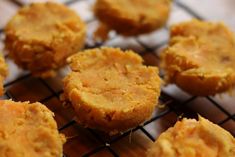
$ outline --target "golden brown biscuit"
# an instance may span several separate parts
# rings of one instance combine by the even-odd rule
[[[4,80],[8,74],[8,67],[5,61],[3,56],[0,54],[0,95],[1,97],[4,93],[4,91],[3,84]]]
[[[174,127],[170,128],[165,132],[161,134],[151,148],[147,151],[147,157],[235,157],[235,140],[233,136],[228,132],[222,128],[215,124],[201,117],[200,117],[198,121],[191,119],[184,119],[181,121],[176,123]]]
[[[0,156],[3,157],[62,157],[62,146],[65,141],[64,136],[59,134],[58,132],[56,123],[53,118],[53,113],[43,105],[39,103],[30,104],[27,102],[14,102],[10,100],[0,100],[0,147]]]
[[[77,117],[77,121],[84,126],[102,130],[111,134],[114,134],[137,126],[142,123],[150,117],[157,103],[157,99],[160,93],[160,79],[158,75],[158,67],[147,67],[142,64],[143,61],[141,57],[132,51],[126,51],[124,52],[116,48],[102,48],[100,49],[92,49],[81,52],[69,58],[69,60],[72,71],[64,80],[64,88],[65,96],[72,104],[75,110]]]
[[[137,35],[150,32],[155,30],[163,26],[168,18],[170,9],[171,0],[97,0],[94,7],[94,12],[102,24],[101,25],[103,28],[105,24],[109,29],[113,29],[119,33],[126,36]],[[98,31],[101,30],[103,31],[105,29],[98,28]]]
[[[35,75],[44,77],[51,76],[55,75],[55,70],[62,66],[66,63],[66,58],[72,54],[76,52],[83,47],[84,43],[85,33],[85,25],[77,14],[63,5],[49,2],[51,3],[37,3],[24,7],[18,11],[18,13],[10,20],[5,29],[6,39],[5,41],[6,47],[9,51],[10,57],[21,67],[29,70]]]
[[[175,83],[181,88],[191,94],[201,96],[214,95],[217,93],[225,92],[234,87],[235,83],[235,40],[234,35],[225,25],[221,23],[217,23],[205,22],[197,20],[191,20],[193,21],[185,22],[180,24],[174,25],[171,29],[171,38],[169,46],[166,48],[162,54],[162,66],[165,71],[166,79],[167,83]]]

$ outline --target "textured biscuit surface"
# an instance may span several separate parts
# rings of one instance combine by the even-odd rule
[[[201,117],[200,116],[199,121],[188,119],[184,119],[181,121],[176,123],[174,127],[168,129],[166,132],[162,133],[147,153],[147,157],[235,157],[235,140],[233,136],[228,132],[217,125]]]
[[[64,80],[64,89],[65,95],[72,103],[77,114],[77,121],[87,127],[99,129],[112,134],[132,128],[143,122],[150,117],[157,103],[157,99],[160,93],[160,79],[158,76],[158,68],[154,67],[147,67],[142,64],[142,58],[138,55],[131,51],[125,51],[125,53],[119,49],[113,48],[103,48],[99,49],[92,49],[81,52],[69,58],[70,64],[72,71]]]
[[[111,29],[115,30],[119,33],[128,36],[133,35],[137,35],[150,32],[163,26],[168,18],[170,9],[170,5],[171,1],[169,0],[97,0],[95,4],[94,9],[95,14],[101,22]]]
[[[194,95],[204,96],[209,95],[213,95],[217,93],[225,92],[232,88],[235,84],[235,40],[234,35],[225,25],[221,23],[216,23],[206,22],[195,20],[190,21],[175,25],[171,29],[171,38],[169,46],[166,48],[162,54],[162,66],[166,73],[166,81],[170,83],[175,83],[184,90]]]
[[[70,55],[78,51],[82,47],[83,47],[85,35],[85,25],[77,14],[63,5],[49,2],[51,3],[35,3],[25,7],[21,8],[14,17],[10,20],[5,29],[6,39],[5,41],[6,47],[9,51],[10,56],[22,68],[30,70],[33,74],[41,76],[52,76],[55,74],[55,70],[66,63],[66,58]]]
[[[5,61],[3,56],[1,54],[0,57],[0,95],[3,95],[4,93],[3,82],[6,77],[8,73],[8,67]]]
[[[8,100],[1,100],[0,103],[0,154],[1,157],[62,157],[62,146],[65,141],[64,137],[58,133],[57,127],[56,123],[53,118],[53,113],[47,109],[43,104],[37,103],[30,104],[27,102],[15,102]]]

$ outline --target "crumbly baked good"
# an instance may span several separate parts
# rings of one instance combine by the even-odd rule
[[[165,71],[165,76],[166,82],[170,83],[174,83],[187,92],[194,95],[202,96],[213,95],[230,90],[235,84],[235,41],[234,34],[222,23],[217,23],[207,22],[196,20],[185,22],[175,25],[171,27],[171,37],[169,46],[163,51],[162,56],[162,66]]]
[[[16,64],[23,68],[31,71],[34,75],[38,76],[47,77],[55,75],[55,70],[62,66],[66,63],[66,58],[79,50],[83,47],[85,38],[85,34],[86,30],[85,25],[81,20],[79,16],[73,11],[64,6],[65,5],[49,2],[45,3],[34,3],[28,6],[21,8],[17,13],[8,23],[5,29],[6,39],[5,41],[6,47],[9,51],[9,55],[14,60]]]
[[[8,67],[3,56],[0,54],[0,95],[1,97],[4,93],[4,89],[3,84],[5,78],[7,77],[8,73]]]
[[[94,12],[95,14],[102,24],[101,25],[103,28],[105,24],[109,29],[112,29],[123,35],[128,36],[137,35],[151,32],[163,26],[166,22],[168,18],[170,10],[171,0],[97,0],[94,6]],[[105,30],[99,28],[97,30]]]
[[[165,132],[160,135],[156,141],[148,151],[147,153],[147,157],[235,157],[235,140],[233,136],[228,132],[222,128],[215,124],[214,124],[206,119],[199,117],[199,121],[191,119],[184,119],[176,123],[174,127],[170,128]]]
[[[43,105],[39,103],[34,103],[30,104],[27,102],[16,102],[9,100],[0,100],[0,147],[0,156],[3,157],[62,157],[62,146],[65,141],[64,136],[58,133],[56,122],[53,118],[53,113]]]
[[[69,58],[70,66],[72,71],[64,80],[64,92],[65,96],[72,104],[75,110],[78,122],[86,127],[98,129],[111,134],[115,134],[137,126],[142,123],[150,117],[157,103],[160,92],[160,79],[158,75],[158,68],[154,67],[146,66],[142,64],[143,61],[141,57],[132,51],[123,51],[117,48],[106,48],[92,49],[81,52]]]

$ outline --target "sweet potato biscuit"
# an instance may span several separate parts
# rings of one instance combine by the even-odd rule
[[[126,36],[137,35],[145,33],[148,33],[161,27],[165,24],[168,18],[170,10],[170,6],[171,0],[97,0],[94,7],[94,12],[102,24],[100,25],[102,26],[106,25],[109,29],[113,29],[119,33]]]
[[[35,3],[25,7],[19,10],[17,14],[10,20],[5,29],[6,39],[5,41],[6,47],[9,51],[10,57],[21,67],[29,70],[35,75],[47,77],[48,76],[52,76],[55,74],[55,70],[62,66],[66,63],[66,58],[72,54],[76,52],[83,47],[84,43],[85,33],[85,25],[80,18],[75,12],[60,4],[50,2],[46,3]]]
[[[39,103],[30,104],[27,102],[14,102],[10,100],[0,100],[0,156],[3,157],[62,157],[62,146],[65,140],[64,136],[59,134],[58,132],[56,123],[53,118],[53,113],[49,110],[43,105]]]
[[[0,95],[1,97],[4,93],[3,84],[3,82],[6,77],[8,73],[8,69],[7,64],[6,64],[4,59],[2,55],[0,53]]]
[[[64,80],[64,88],[65,96],[72,104],[76,112],[78,124],[79,123],[87,127],[103,130],[108,133],[113,134],[132,128],[142,123],[150,117],[157,103],[157,99],[160,93],[160,79],[158,75],[158,67],[147,67],[142,64],[142,58],[138,55],[131,51],[126,51],[124,52],[116,48],[102,48],[100,49],[92,49],[81,52],[69,58],[69,60],[72,71]]]
[[[147,152],[147,157],[235,157],[235,140],[233,136],[228,132],[217,125],[201,117],[200,117],[198,121],[191,119],[184,119],[181,121],[176,123],[174,127],[168,129],[166,132],[162,133],[153,145]]]
[[[235,40],[234,35],[225,25],[221,23],[216,23],[206,22],[195,20],[190,21],[175,25],[171,29],[171,38],[169,46],[166,48],[162,54],[162,66],[165,71],[166,79],[167,83],[176,83],[179,87],[188,92],[194,95],[205,96],[223,92],[227,91],[232,88],[235,84]]]

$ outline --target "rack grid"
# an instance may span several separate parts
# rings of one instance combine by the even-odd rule
[[[153,142],[161,132],[174,124],[180,118],[185,117],[196,118],[198,113],[228,130],[235,136],[235,110],[229,108],[234,108],[233,107],[228,108],[226,100],[221,98],[208,96],[204,97],[191,96],[181,91],[175,87],[168,89],[168,87],[163,87],[159,101],[161,104],[165,104],[161,108],[157,108],[152,118],[140,126],[116,136],[110,137],[101,132],[95,130],[82,128],[76,124],[71,106],[64,106],[60,101],[60,96],[63,92],[60,79],[67,73],[63,71],[60,77],[52,79],[33,78],[30,73],[17,69],[17,75],[10,74],[11,76],[4,85],[6,92],[3,98],[12,99],[18,101],[38,101],[46,105],[54,112],[56,116],[55,118],[59,127],[59,131],[64,133],[68,138],[67,142],[64,149],[64,157],[83,156],[83,157],[94,156],[112,156],[116,157],[123,156],[121,153],[128,154],[119,146],[127,143],[131,148],[134,140],[137,140],[131,137],[135,133],[143,135],[149,140]],[[140,37],[127,38],[128,44],[126,45],[121,45],[124,38],[113,33],[108,41],[101,43],[94,43],[91,38],[91,32],[88,32],[87,43],[86,41],[85,49],[103,46],[103,45],[108,46],[120,47],[124,49],[133,49],[141,55],[142,55],[147,65],[157,65],[159,61],[159,57],[160,49],[166,45],[168,40],[167,34],[168,32],[168,25],[158,31],[157,30],[153,36],[159,36],[160,41],[155,41],[151,39],[151,35],[147,35]],[[192,18],[205,19],[200,15],[195,12],[189,7],[180,1],[173,1],[173,7],[185,12]],[[90,5],[91,0],[68,0],[62,2],[67,6],[72,7],[82,2],[82,6]],[[88,31],[92,30],[97,22],[95,18],[91,16],[89,19],[85,19],[88,27]],[[166,124],[161,131],[154,131],[156,128],[150,125],[156,125],[156,122],[163,120],[160,125]],[[12,0],[8,3],[12,3],[19,8],[27,4],[22,1]],[[10,64],[10,68],[16,68],[6,54],[6,61]],[[3,28],[0,28],[1,42],[3,44],[4,37]],[[141,156],[141,152],[140,154],[131,154],[134,156]],[[129,142],[123,142],[123,140],[129,139]],[[173,93],[180,93],[176,97]],[[206,108],[203,110],[196,110],[199,108]],[[79,144],[79,139],[83,141]],[[152,43],[151,47],[148,43]],[[35,85],[33,88],[31,84]],[[144,146],[145,151],[147,147]],[[89,144],[89,150],[87,147]]]

